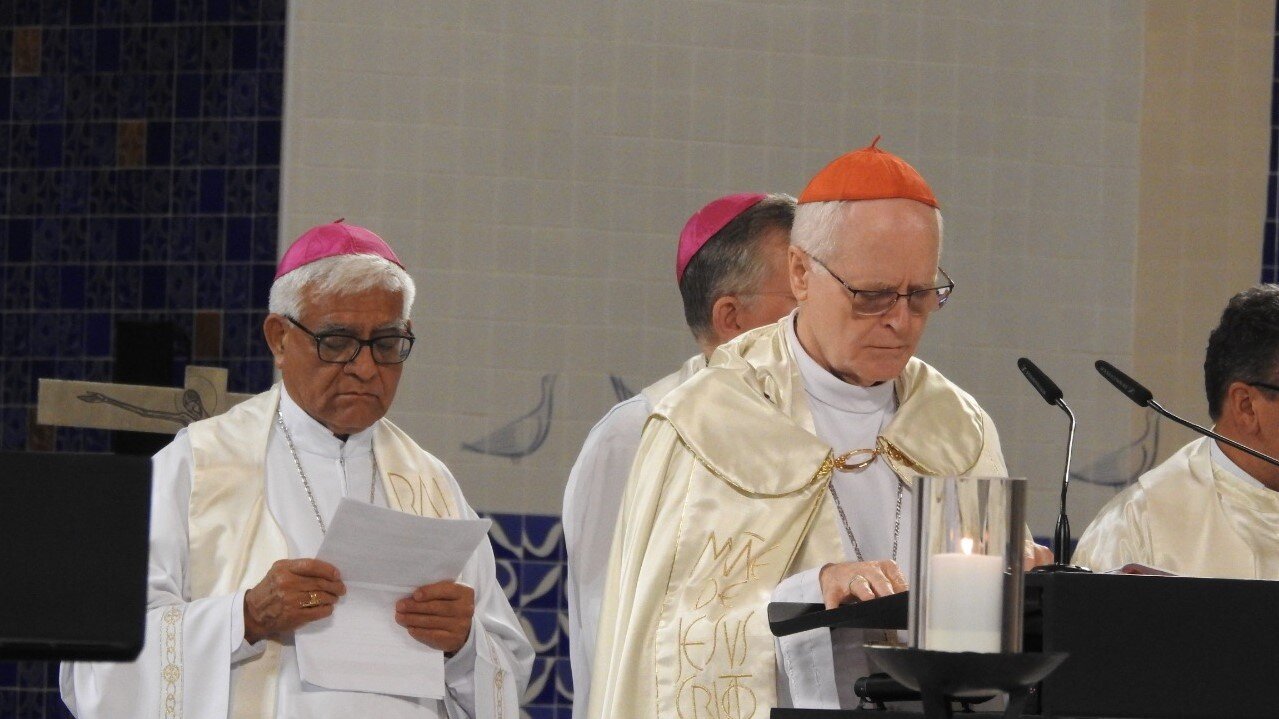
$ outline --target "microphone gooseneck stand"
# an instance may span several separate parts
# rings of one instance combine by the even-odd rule
[[[1068,417],[1070,421],[1066,456],[1061,488],[1059,514],[1054,535],[1054,563],[1034,568],[1034,572],[1088,572],[1088,569],[1069,564],[1074,550],[1071,545],[1071,533],[1067,509],[1067,499],[1076,425],[1075,415],[1064,401],[1063,394],[1059,387],[1029,359],[1022,357],[1017,363],[1019,369],[1034,388],[1047,403],[1059,407]]]

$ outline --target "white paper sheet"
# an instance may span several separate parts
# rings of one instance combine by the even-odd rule
[[[443,653],[415,640],[395,620],[395,603],[418,587],[445,580],[456,580],[490,527],[491,520],[460,520],[421,517],[344,498],[336,511],[316,557],[337,567],[347,590],[330,617],[303,626],[294,633],[300,675],[304,682],[328,689],[439,699],[445,696]]]

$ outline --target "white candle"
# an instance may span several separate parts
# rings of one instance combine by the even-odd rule
[[[929,558],[924,648],[930,650],[960,652],[964,651],[993,653],[1001,650],[1001,610],[1004,573],[1002,556],[972,555],[973,539],[965,538],[961,542],[963,553],[936,554]]]

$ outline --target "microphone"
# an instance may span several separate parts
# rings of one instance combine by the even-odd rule
[[[1225,437],[1214,431],[1184,419],[1166,410],[1154,400],[1151,391],[1104,360],[1097,360],[1095,364],[1096,369],[1103,377],[1140,407],[1147,407],[1176,422],[1203,435],[1208,436],[1273,465],[1279,466],[1279,460]]]
[[[1023,357],[1018,359],[1017,366],[1032,386],[1048,404],[1060,407],[1067,415],[1070,421],[1065,467],[1063,474],[1058,521],[1054,535],[1054,564],[1047,567],[1037,568],[1043,571],[1087,571],[1069,564],[1072,553],[1070,528],[1067,510],[1067,497],[1076,424],[1075,416],[1064,401],[1062,392],[1058,386],[1029,359]]]
[[[1017,366],[1030,383],[1049,405],[1055,405],[1062,402],[1063,394],[1059,387],[1029,359],[1023,357],[1018,359]]]
[[[1103,360],[1096,360],[1095,367],[1104,378],[1136,404],[1142,408],[1149,407],[1154,397],[1149,390],[1109,363]]]

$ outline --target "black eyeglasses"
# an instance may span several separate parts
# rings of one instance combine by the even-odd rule
[[[415,338],[411,333],[380,336],[365,340],[350,335],[339,333],[324,333],[316,334],[293,318],[285,316],[288,320],[315,340],[319,360],[330,363],[345,364],[355,360],[363,347],[367,346],[375,363],[382,365],[391,365],[403,363],[410,354]]]
[[[1274,385],[1263,382],[1252,382],[1250,381],[1245,383],[1251,386],[1260,388],[1276,392],[1279,392],[1279,386]]]
[[[940,266],[938,270],[945,279],[947,284],[936,287],[920,289],[905,293],[899,293],[894,290],[866,290],[854,288],[837,275],[817,257],[809,255],[811,259],[819,265],[850,293],[852,308],[856,314],[864,316],[876,316],[885,314],[895,305],[900,298],[907,298],[908,309],[914,314],[921,315],[933,312],[945,306],[956,284]]]

